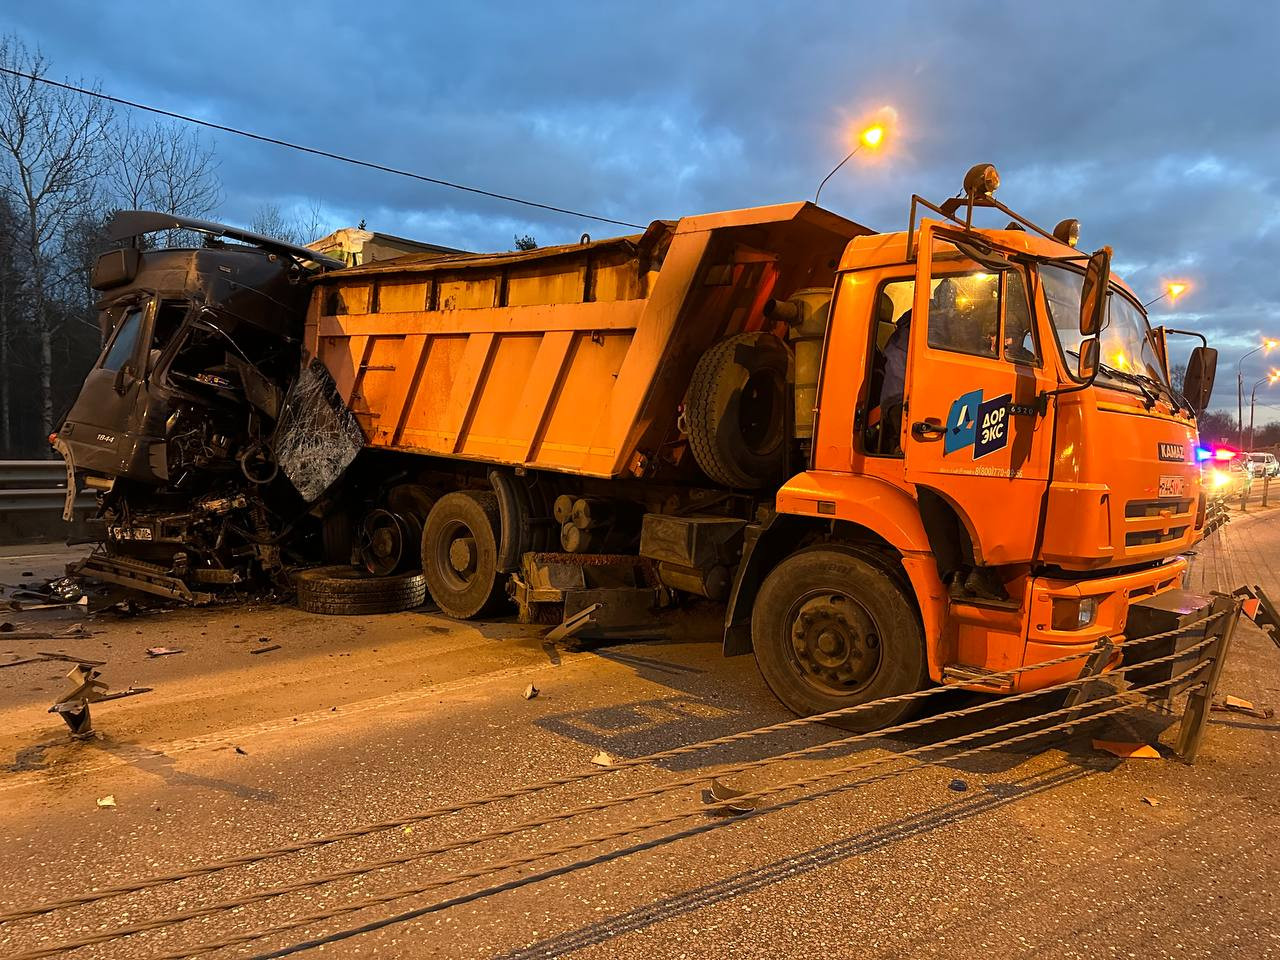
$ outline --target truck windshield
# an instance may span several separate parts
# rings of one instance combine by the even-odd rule
[[[1172,395],[1160,360],[1154,350],[1146,318],[1138,306],[1114,288],[1109,292],[1107,313],[1100,335],[1100,379],[1122,389],[1146,393],[1143,383]],[[1070,361],[1078,358],[1081,336],[1078,329],[1081,291],[1083,276],[1080,272],[1052,264],[1042,264],[1039,270],[1057,339]]]

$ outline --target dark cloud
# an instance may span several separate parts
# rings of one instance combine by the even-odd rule
[[[0,27],[44,48],[56,73],[96,80],[111,93],[422,172],[631,221],[805,197],[846,149],[849,124],[886,103],[896,107],[901,122],[893,148],[874,163],[852,162],[823,192],[824,203],[878,229],[901,228],[912,191],[938,198],[954,193],[964,169],[977,160],[996,162],[1004,177],[1003,199],[1045,223],[1077,215],[1086,247],[1110,243],[1132,286],[1149,300],[1166,277],[1187,277],[1195,288],[1171,313],[1161,302],[1152,312],[1208,331],[1223,352],[1218,403],[1233,399],[1235,359],[1264,333],[1280,333],[1280,279],[1275,268],[1280,126],[1275,97],[1280,6],[1268,4],[1077,3],[697,3],[632,6],[585,3],[276,5],[241,2],[98,6],[55,0],[6,9]],[[513,206],[219,135],[225,218],[244,222],[264,200],[303,207],[318,199],[333,218],[472,249],[507,248],[514,233],[533,233],[543,243],[614,232],[603,225]],[[1256,377],[1267,369],[1259,354],[1248,362]]]

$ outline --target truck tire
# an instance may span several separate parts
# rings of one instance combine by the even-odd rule
[[[386,577],[376,577],[363,570],[347,565],[332,565],[305,570],[294,577],[297,607],[307,612],[332,615],[367,615],[402,611],[423,605],[426,598],[426,584],[422,575],[417,573]]]
[[[784,341],[764,331],[737,335],[718,342],[701,357],[694,371],[684,402],[684,416],[692,453],[699,466],[712,481],[734,488],[760,488],[780,481],[786,466],[788,435],[788,371],[791,355]]]
[[[806,549],[787,557],[766,576],[754,603],[751,627],[754,652],[761,674],[780,701],[799,715],[811,715],[920,690],[928,680],[922,625],[900,581],[872,559],[837,547],[825,546]],[[913,711],[914,702],[887,705],[833,721],[837,725],[855,731],[872,730],[901,721]]]
[[[446,494],[436,501],[426,519],[421,540],[422,569],[430,594],[443,613],[456,619],[472,619],[494,611],[505,597],[505,576],[498,568],[499,509],[496,496],[492,492],[458,491]]]

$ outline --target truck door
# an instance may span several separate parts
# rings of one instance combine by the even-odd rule
[[[957,512],[970,533],[978,561],[985,564],[1026,563],[1034,557],[1052,446],[1050,413],[1039,415],[1037,399],[1041,391],[1056,386],[1044,363],[1048,342],[1041,338],[1028,288],[1029,276],[1020,266],[995,271],[965,258],[955,246],[934,238],[928,226],[922,226],[914,294],[902,432],[906,480],[938,492]]]

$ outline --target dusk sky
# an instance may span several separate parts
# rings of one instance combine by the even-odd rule
[[[877,229],[903,229],[913,191],[938,201],[954,193],[971,163],[990,160],[1002,174],[1001,199],[1046,226],[1073,215],[1082,221],[1081,247],[1114,246],[1117,270],[1145,300],[1159,295],[1164,279],[1187,279],[1192,287],[1174,308],[1163,301],[1152,308],[1153,321],[1203,330],[1222,352],[1214,406],[1234,406],[1236,358],[1265,335],[1280,335],[1278,248],[1280,125],[1280,5],[1265,3],[737,3],[271,4],[240,2],[106,5],[47,0],[7,7],[0,24],[49,57],[49,76],[97,83],[106,92],[239,127],[448,179],[633,222],[804,198],[846,151],[860,119],[888,104],[899,116],[883,155],[855,158],[824,188],[823,205]],[[531,233],[544,245],[626,229],[518,207],[219,133],[215,139],[225,193],[220,219],[244,225],[265,201],[298,210],[318,201],[334,227],[366,219],[370,228],[472,250],[510,249],[515,234]],[[1269,368],[1259,353],[1246,364],[1247,387]]]

